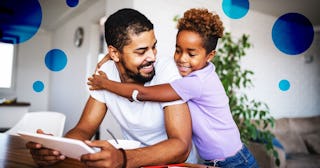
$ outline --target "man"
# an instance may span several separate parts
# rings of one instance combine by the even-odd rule
[[[88,145],[101,148],[101,152],[83,155],[81,159],[88,167],[140,167],[146,165],[160,165],[164,164],[184,162],[187,158],[191,150],[191,119],[187,105],[181,101],[161,103],[151,102],[140,102],[129,100],[106,91],[92,91],[78,124],[65,135],[66,137],[84,140],[91,139],[101,123],[107,111],[111,113],[119,123],[125,138],[140,141],[144,147],[131,150],[118,150],[106,141],[85,141]],[[179,77],[180,76],[172,59],[164,60],[160,57],[156,63],[156,40],[153,29],[153,25],[144,15],[133,9],[122,9],[111,15],[107,20],[105,24],[105,36],[108,47],[109,55],[113,61],[109,61],[102,65],[100,69],[106,73],[110,79],[123,82],[132,82],[144,85],[153,85],[162,83],[166,83]],[[42,148],[40,144],[28,143],[27,146],[29,148],[34,159],[39,165],[46,165],[53,164],[59,160],[65,159],[58,151],[53,151],[48,149]],[[195,160],[194,154],[190,154],[189,161],[194,162]]]

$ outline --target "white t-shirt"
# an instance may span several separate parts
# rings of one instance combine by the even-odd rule
[[[96,91],[90,91],[91,96],[97,100],[106,104],[108,109],[108,113],[111,113],[120,126],[124,137],[128,139],[136,140],[141,142],[142,146],[149,146],[164,140],[168,138],[167,137],[164,120],[164,114],[163,107],[170,105],[184,103],[181,100],[177,101],[160,103],[158,102],[144,101],[146,102],[132,102],[125,98],[112,93],[105,90],[98,90]],[[172,58],[167,59],[158,59],[155,65],[155,70],[156,74],[150,82],[145,83],[145,86],[155,85],[157,84],[168,83],[172,81],[181,77]],[[106,73],[109,79],[115,81],[120,82],[119,73],[114,62],[113,61],[109,61],[101,66],[100,70]],[[192,150],[187,162],[196,163],[196,159],[194,151]]]

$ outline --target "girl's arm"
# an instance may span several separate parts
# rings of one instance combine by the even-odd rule
[[[96,67],[96,71],[98,71],[101,66],[106,62],[110,60],[111,60],[111,58],[108,52],[98,63]]]
[[[106,90],[127,98],[132,99],[132,94],[134,90],[138,90],[137,98],[138,100],[143,101],[153,101],[164,102],[177,100],[181,99],[180,97],[168,83],[159,85],[149,86],[146,87],[138,84],[130,83],[122,83],[109,80],[104,72],[100,71],[99,70],[99,74],[95,74],[91,77],[87,79],[90,81],[86,84],[90,85],[90,90],[101,90],[105,89]]]

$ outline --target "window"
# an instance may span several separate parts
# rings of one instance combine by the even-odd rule
[[[15,53],[14,48],[15,48],[13,44],[1,43],[0,41],[0,49],[1,53],[0,60],[0,91],[5,91],[2,89],[12,89],[13,87],[13,73],[14,57]]]

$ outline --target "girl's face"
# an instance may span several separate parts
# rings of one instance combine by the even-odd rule
[[[186,76],[192,72],[204,68],[207,64],[214,56],[215,52],[214,51],[210,52],[207,56],[205,48],[204,49],[202,40],[201,36],[198,33],[190,31],[184,30],[178,33],[176,40],[176,50],[174,56],[175,61],[180,73],[182,76]]]

